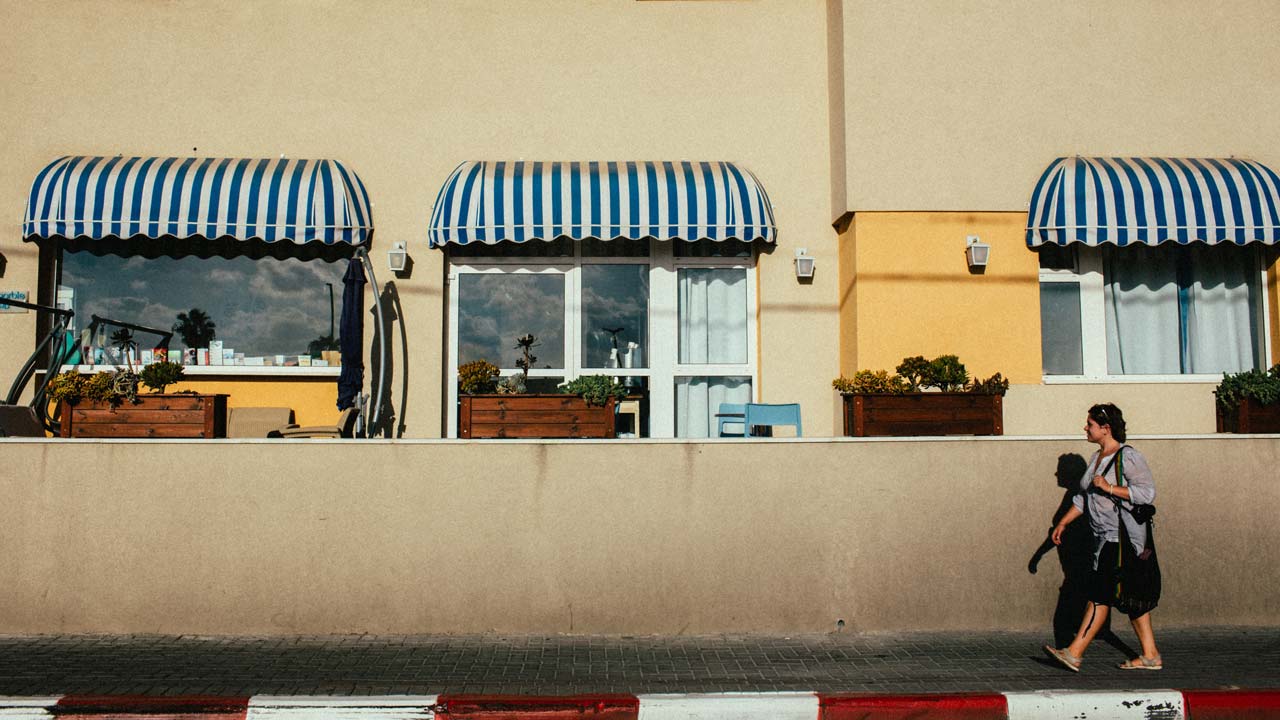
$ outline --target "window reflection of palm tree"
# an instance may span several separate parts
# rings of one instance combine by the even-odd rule
[[[216,338],[216,325],[205,312],[197,308],[192,308],[189,312],[177,314],[172,330],[182,338],[184,345],[188,348],[206,348],[212,340]]]

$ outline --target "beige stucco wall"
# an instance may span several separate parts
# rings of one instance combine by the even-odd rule
[[[1035,576],[1026,571],[1064,494],[1055,481],[1060,456],[1094,449],[1075,436],[1052,439],[522,443],[447,441],[68,442],[0,440],[0,493],[7,501],[0,529],[0,633],[109,632],[201,633],[498,632],[664,633],[827,631],[841,618],[854,630],[1043,628],[1048,635],[1062,577],[1054,552],[1044,557]],[[1131,438],[1149,459],[1159,488],[1158,542],[1166,587],[1157,625],[1275,623],[1280,614],[1277,564],[1265,549],[1280,543],[1273,512],[1280,499],[1273,471],[1280,459],[1280,437]]]
[[[1068,155],[1238,156],[1280,165],[1280,124],[1269,121],[1280,113],[1280,47],[1272,41],[1273,29],[1280,24],[1280,5],[1268,0],[1231,0],[1210,5],[1189,0],[1080,1],[1031,0],[1026,2],[830,0],[842,4],[844,75],[846,197],[833,217],[856,210],[1025,211],[1035,180],[1053,158]]]
[[[0,54],[8,79],[0,85],[0,154],[0,218],[0,252],[6,259],[0,289],[36,289],[35,248],[20,241],[18,223],[32,178],[45,163],[63,154],[333,157],[359,173],[371,196],[376,231],[373,259],[380,269],[390,242],[406,241],[415,260],[413,277],[393,280],[401,305],[394,340],[392,400],[407,437],[437,437],[442,423],[445,272],[441,253],[426,248],[426,225],[437,190],[457,163],[470,159],[709,159],[737,161],[758,175],[774,201],[780,247],[760,260],[760,384],[766,400],[802,402],[809,432],[826,435],[832,429],[827,385],[838,366],[835,237],[831,227],[826,12],[823,0],[677,3],[596,2],[430,3],[390,0],[356,3],[291,0],[158,3],[120,0],[93,6],[63,0],[46,3],[0,2],[0,21],[10,32]],[[32,345],[32,316],[0,315],[0,378],[14,372]],[[796,283],[790,258],[799,245],[819,260],[813,284]]]
[[[1207,434],[1216,432],[1216,405],[1213,393],[1216,383],[1148,383],[1111,382],[1107,383],[1072,383],[1041,385],[1012,385],[1003,403],[1005,435],[1055,435],[1082,432],[1086,410],[1094,404],[1104,402],[1113,403],[1123,409],[1130,433],[1159,434],[1189,433]]]

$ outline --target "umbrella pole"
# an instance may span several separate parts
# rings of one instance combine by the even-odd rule
[[[377,282],[372,263],[364,247],[357,249],[357,255],[361,260],[370,279],[370,283],[374,288],[374,310],[379,340],[379,368],[377,386],[373,389],[373,413],[364,417],[364,437],[369,437],[371,424],[380,417],[383,390],[386,380],[387,337],[383,314],[381,306],[380,287]]]

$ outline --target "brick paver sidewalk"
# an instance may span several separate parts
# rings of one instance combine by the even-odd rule
[[[114,694],[315,695],[366,695],[458,693],[560,695],[597,692],[668,693],[787,691],[904,693],[921,692],[993,692],[1049,689],[1280,688],[1280,628],[1157,629],[1167,669],[1160,672],[1121,672],[1113,668],[1124,657],[1121,648],[1098,641],[1088,654],[1083,672],[1074,675],[1048,663],[1039,650],[1048,633],[936,633],[662,637],[594,636],[336,636],[330,637],[0,636],[0,695]],[[1127,627],[1118,640],[1131,646],[1136,644]]]

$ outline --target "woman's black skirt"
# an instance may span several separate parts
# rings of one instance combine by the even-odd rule
[[[1157,606],[1161,590],[1159,569],[1153,553],[1149,560],[1138,561],[1139,565],[1126,570],[1118,564],[1119,542],[1106,542],[1101,549],[1096,568],[1090,573],[1087,590],[1089,600],[1099,605],[1113,606],[1125,613],[1132,619],[1149,612]],[[1131,566],[1135,562],[1133,553],[1126,553]]]

